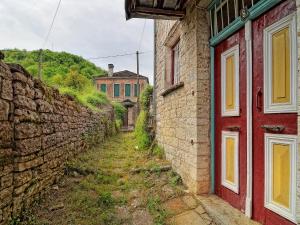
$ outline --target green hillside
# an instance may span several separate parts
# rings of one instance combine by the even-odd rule
[[[90,79],[96,75],[102,75],[105,71],[97,66],[91,62],[79,56],[64,52],[55,52],[48,50],[43,50],[43,80],[47,80],[55,75],[59,75],[64,76],[69,73],[71,68],[75,68],[81,74]],[[2,51],[5,53],[5,62],[13,63],[17,63],[21,65],[34,76],[38,75],[39,50],[31,51],[21,50],[15,49]]]
[[[105,71],[94,64],[79,56],[64,52],[55,52],[48,50],[43,50],[42,81],[48,85],[57,88],[60,92],[74,97],[80,103],[94,110],[98,110],[103,105],[110,103],[105,94],[97,91],[93,83],[93,76],[103,75]],[[39,51],[30,51],[13,49],[11,50],[4,50],[5,57],[4,61],[8,63],[16,63],[21,65],[30,73],[35,77],[37,77],[38,73]],[[113,103],[118,119],[121,119],[122,114],[125,110],[123,106],[119,103]]]

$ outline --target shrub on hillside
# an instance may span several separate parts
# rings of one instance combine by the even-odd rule
[[[153,91],[153,87],[149,85],[147,85],[143,91],[140,96],[140,103],[141,109],[145,110],[149,110],[151,98]]]
[[[86,99],[88,103],[92,105],[97,107],[98,106],[109,104],[109,101],[107,97],[104,93],[100,92],[93,92],[88,95],[87,95]]]
[[[112,104],[114,108],[115,115],[116,125],[117,130],[121,130],[119,129],[121,128],[123,123],[122,120],[123,122],[123,117],[126,111],[126,109],[121,103],[117,102],[113,102]]]
[[[141,110],[138,116],[135,126],[135,135],[137,142],[139,148],[144,149],[150,146],[151,141],[148,129],[149,110],[150,104],[151,96],[153,92],[153,87],[149,85],[143,90],[143,91],[140,96],[140,101],[139,101],[141,109]]]
[[[104,74],[105,72],[104,70],[98,67],[93,63],[79,56],[64,52],[55,52],[48,50],[43,50],[43,72],[42,76],[43,80],[46,80],[57,74],[60,74],[64,76],[67,74],[72,66],[77,66],[79,73],[88,78],[88,79],[92,79],[93,76],[98,76]],[[11,50],[4,50],[5,57],[4,62],[15,63],[22,65],[29,72],[36,77],[38,74],[38,65],[40,57],[39,56],[40,53],[39,50],[30,51],[24,50],[13,49]]]
[[[123,118],[123,116],[126,111],[126,109],[121,103],[117,102],[114,102],[112,103],[113,105],[116,117],[116,119],[122,120]]]
[[[144,149],[148,147],[150,144],[150,139],[149,135],[147,131],[147,126],[148,112],[144,110],[141,110],[138,117],[136,121],[135,130],[135,135],[137,142],[138,146],[140,149]]]
[[[86,78],[78,73],[74,71],[73,71],[69,73],[69,75],[64,78],[60,79],[60,78],[56,76],[52,77],[55,78],[59,80],[61,82],[57,82],[55,86],[58,88],[61,93],[70,95],[71,96],[80,103],[92,109],[97,111],[102,105],[106,105],[110,103],[110,102],[105,94],[98,91],[94,86],[91,81]]]
[[[69,87],[79,91],[83,91],[85,88],[91,85],[91,81],[87,78],[81,74],[79,73],[78,68],[74,67],[70,69],[70,71],[65,77],[62,82],[63,86]]]

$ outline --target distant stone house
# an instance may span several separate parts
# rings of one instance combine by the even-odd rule
[[[154,18],[155,60],[154,93],[156,128],[156,139],[165,149],[167,159],[171,161],[174,168],[182,177],[184,182],[193,193],[202,194],[213,193],[255,220],[267,225],[283,225],[300,224],[300,175],[299,128],[300,120],[299,87],[300,75],[299,71],[300,15],[300,0],[125,0],[126,18]]]
[[[137,115],[137,104],[138,96],[143,90],[149,82],[147,77],[142,75],[137,76],[137,74],[127,70],[116,72],[113,71],[114,68],[114,64],[108,64],[108,73],[104,76],[95,77],[94,79],[97,90],[106,94],[108,98],[112,101],[119,102],[125,106],[127,110],[124,116],[123,121],[123,127],[133,128],[134,127]]]

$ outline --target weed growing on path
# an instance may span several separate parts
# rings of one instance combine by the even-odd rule
[[[168,214],[165,209],[162,208],[162,203],[160,199],[160,197],[156,196],[150,196],[147,201],[147,207],[150,212],[154,217],[154,221],[155,225],[164,225]]]
[[[133,133],[128,133],[124,134],[120,134],[111,138],[100,147],[96,147],[68,163],[65,170],[65,177],[58,185],[58,190],[51,190],[42,206],[35,208],[34,218],[38,218],[33,224],[28,221],[15,221],[14,225],[55,225],[59,224],[74,225],[111,225],[136,224],[151,225],[162,225],[166,224],[167,213],[162,206],[163,202],[171,198],[176,197],[181,194],[180,189],[180,177],[165,169],[169,167],[169,163],[157,156],[161,153],[149,155],[146,151],[137,151],[135,148],[137,142]],[[54,210],[50,210],[53,206],[63,204],[64,207]],[[142,168],[141,172],[135,173],[131,173],[134,168]]]

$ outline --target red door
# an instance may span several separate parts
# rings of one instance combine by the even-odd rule
[[[296,11],[295,1],[291,0],[287,0],[261,16],[252,23],[253,51],[253,218],[263,224],[270,225],[286,225],[293,224],[293,197],[293,191],[292,182],[294,170],[293,157],[296,149],[295,145],[297,130],[297,116],[295,108],[295,98],[296,92],[294,84],[294,68],[293,63],[297,59],[293,53],[297,47],[293,45],[295,30],[295,18],[291,15]]]
[[[246,61],[245,31],[242,29],[218,45],[215,49],[215,80],[216,84],[215,91],[216,100],[215,105],[216,115],[215,119],[216,133],[216,172],[215,189],[217,195],[241,211],[245,211],[246,181],[246,140],[247,142],[246,124]]]

